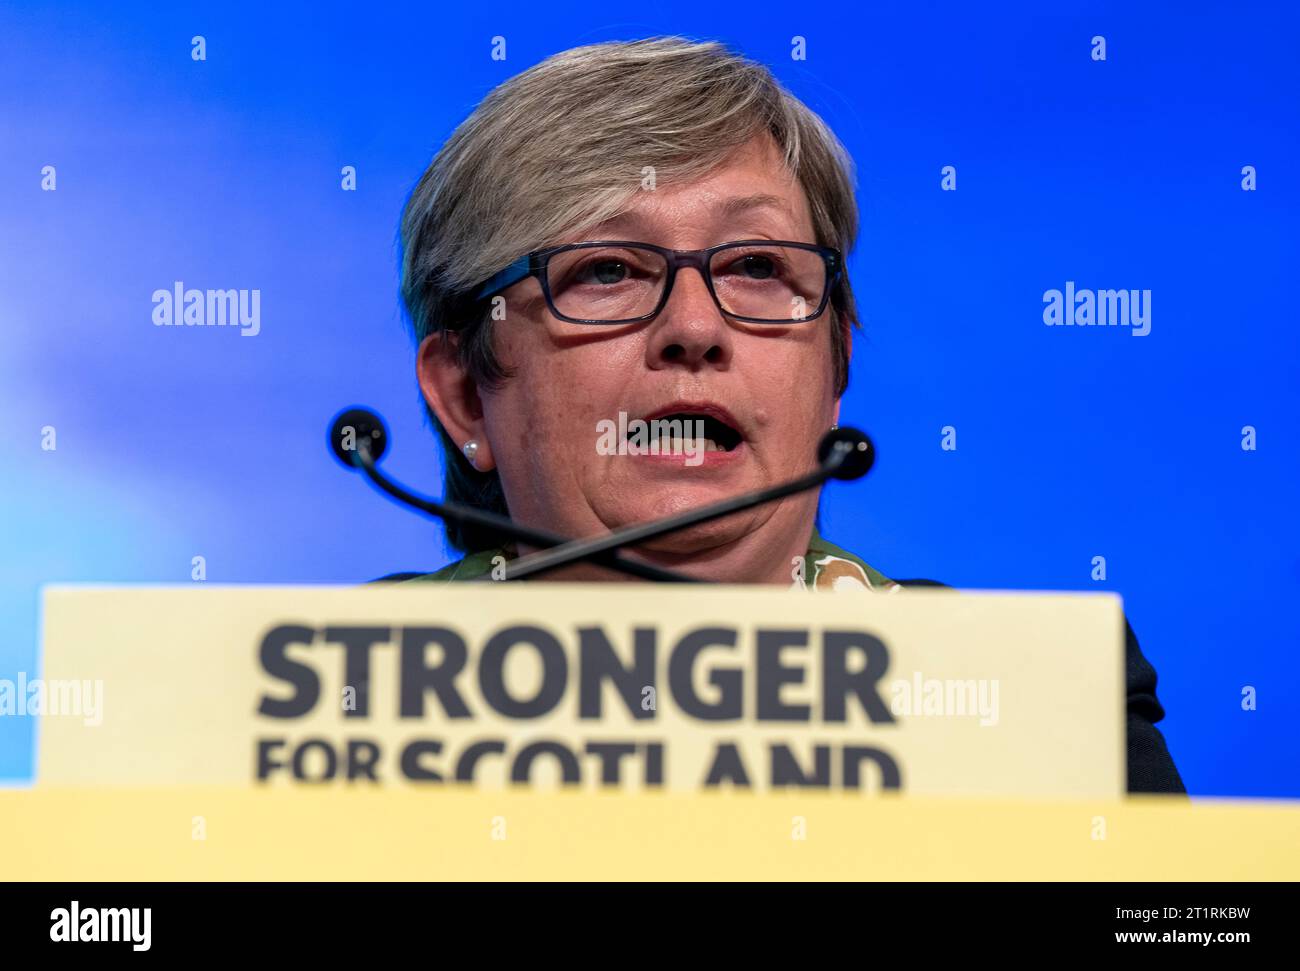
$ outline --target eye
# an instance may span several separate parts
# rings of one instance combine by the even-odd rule
[[[574,278],[580,283],[593,283],[607,285],[619,283],[626,279],[629,273],[627,265],[621,261],[609,259],[603,259],[594,261],[581,268]]]
[[[775,275],[776,271],[775,263],[771,257],[760,254],[751,254],[742,258],[741,263],[744,274],[752,279],[768,279]]]
[[[780,280],[786,275],[788,262],[784,253],[767,249],[761,249],[747,252],[729,254],[715,269],[715,276],[726,276],[739,283],[746,281],[755,282]]]

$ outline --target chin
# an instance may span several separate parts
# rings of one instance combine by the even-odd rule
[[[641,482],[626,492],[612,512],[618,517],[619,528],[677,515],[687,511],[698,509],[737,496],[758,487],[747,484],[724,484],[712,482],[676,482],[670,485],[656,484],[654,488],[646,488],[650,483]]]
[[[757,525],[752,509],[653,539],[634,548],[645,559],[666,567],[681,566],[695,557],[706,559],[711,552],[719,551],[751,534]]]

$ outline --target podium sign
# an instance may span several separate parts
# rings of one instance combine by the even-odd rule
[[[1117,797],[1124,789],[1123,617],[1113,595],[1016,595],[917,590],[817,593],[756,587],[465,583],[357,587],[52,587],[45,590],[43,715],[38,735],[38,784],[204,784],[306,787],[578,786],[585,789],[903,792],[936,795]]]

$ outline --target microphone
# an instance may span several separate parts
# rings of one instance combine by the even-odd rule
[[[504,579],[518,579],[547,571],[624,546],[641,542],[819,486],[831,478],[849,481],[863,477],[871,470],[875,460],[875,446],[865,433],[850,427],[840,427],[823,436],[817,448],[818,467],[812,472],[788,482],[691,510],[660,520],[573,542],[522,557],[506,565]]]
[[[381,418],[375,413],[363,408],[349,408],[339,413],[332,423],[329,442],[333,454],[347,468],[361,471],[382,491],[403,504],[446,521],[483,528],[529,545],[546,548],[568,546],[570,541],[565,537],[523,526],[506,517],[463,505],[440,502],[412,493],[380,472],[376,464],[387,449],[389,434]],[[640,578],[664,582],[702,582],[691,577],[634,560],[610,549],[580,557]]]

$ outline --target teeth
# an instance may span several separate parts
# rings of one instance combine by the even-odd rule
[[[722,451],[726,450],[712,439],[705,439],[703,443],[703,451],[707,452]],[[685,445],[683,446],[684,450],[698,451],[700,450],[696,443],[696,439],[687,439]]]
[[[657,441],[661,450],[674,450],[684,452],[698,452],[702,450],[706,452],[714,452],[725,451],[727,450],[713,439],[705,438],[701,447],[700,440],[693,437],[684,437],[668,432],[660,433],[653,441]]]

